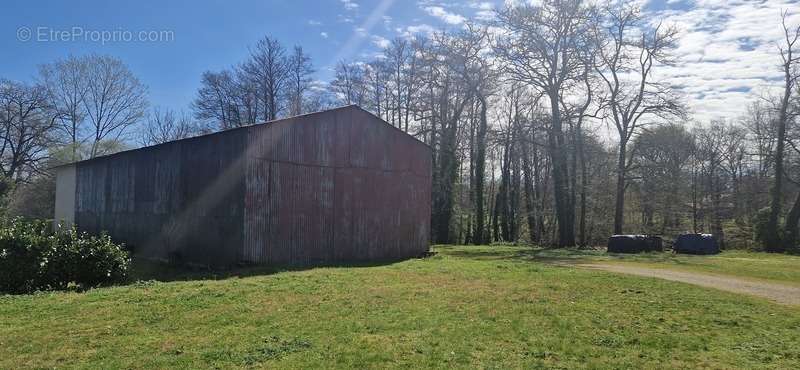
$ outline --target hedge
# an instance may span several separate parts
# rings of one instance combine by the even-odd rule
[[[74,228],[58,228],[54,230],[50,222],[41,220],[27,221],[18,218],[0,221],[0,293],[22,294],[38,291],[74,289],[85,289],[122,282],[126,279],[130,260],[128,254],[121,245],[115,243],[106,235],[95,236],[79,232]]]

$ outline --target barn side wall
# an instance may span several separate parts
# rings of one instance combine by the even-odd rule
[[[349,107],[328,112],[297,117],[249,128],[247,176],[245,195],[243,261],[255,263],[280,264],[306,264],[347,261],[396,259],[420,255],[428,250],[430,217],[431,161],[430,148],[359,108]]]
[[[242,242],[242,234],[245,160],[244,151],[246,130],[235,130],[219,134],[178,141],[77,163],[75,220],[79,229],[94,233],[105,231],[116,240],[131,246],[137,255],[156,259],[171,260],[208,265],[227,265],[239,261]]]

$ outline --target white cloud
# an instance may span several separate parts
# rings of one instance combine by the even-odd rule
[[[492,10],[480,10],[475,13],[475,18],[482,21],[490,21],[495,19],[495,12]]]
[[[398,33],[407,38],[412,36],[415,34],[423,34],[430,35],[434,33],[436,29],[432,26],[425,24],[419,24],[415,25],[408,26],[404,29],[398,28]]]
[[[477,9],[486,10],[490,10],[494,9],[494,5],[492,2],[484,1],[482,2],[474,2],[470,3],[470,7]]]
[[[437,18],[449,24],[460,24],[466,21],[465,17],[461,16],[461,15],[449,12],[440,6],[426,6],[424,9],[428,14]]]
[[[382,18],[388,11],[395,0],[382,0],[375,7],[371,9],[369,13],[355,30],[354,34],[350,36],[344,44],[339,49],[333,60],[335,61],[350,58],[359,48],[367,35],[371,34],[374,27],[381,22]]]
[[[323,92],[328,91],[328,82],[321,80],[318,79],[316,80],[311,81],[310,85],[310,89],[317,92]],[[329,68],[326,69],[329,69],[332,73],[334,69],[329,67]]]
[[[327,32],[322,32],[321,31],[320,36],[323,38],[327,39],[329,36]]]
[[[312,26],[318,26],[322,25],[322,22],[314,20],[308,20],[308,24]]]
[[[380,48],[384,49],[388,47],[389,46],[391,42],[387,39],[383,37],[377,35],[373,35],[371,38],[374,45],[375,45]]]
[[[359,8],[359,4],[352,0],[340,0],[346,10],[355,10]]]
[[[468,7],[474,10],[474,18],[478,20],[485,21],[490,21],[495,19],[495,3],[488,1],[478,1],[472,0],[468,5]]]
[[[735,119],[744,113],[748,102],[752,101],[759,94],[780,87],[778,66],[780,59],[776,46],[782,41],[781,10],[796,8],[796,0],[778,0],[762,2],[712,0],[696,0],[690,9],[670,9],[648,15],[654,24],[663,18],[665,24],[674,24],[680,32],[675,55],[678,63],[674,66],[660,67],[655,70],[655,77],[670,84],[684,95],[695,119],[701,122],[707,122],[715,118]],[[795,11],[789,20],[790,25],[800,25],[800,11]]]

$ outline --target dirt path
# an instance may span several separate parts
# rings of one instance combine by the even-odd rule
[[[591,263],[593,264],[579,264],[574,266],[585,268],[656,278],[687,283],[737,293],[751,295],[766,298],[782,304],[800,305],[800,288],[776,283],[770,283],[727,276],[714,275],[674,270],[631,266],[611,264]]]

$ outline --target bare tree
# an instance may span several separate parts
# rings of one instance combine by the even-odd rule
[[[88,71],[87,58],[70,57],[40,66],[39,71],[40,79],[48,94],[48,99],[57,116],[58,127],[67,137],[71,150],[72,156],[71,161],[79,160],[78,150],[83,142],[86,129],[85,124],[86,111],[84,107],[84,100],[88,91]]]
[[[543,217],[543,207],[540,207],[539,201],[543,203],[544,198],[542,190],[543,176],[541,176],[544,159],[539,153],[546,145],[540,142],[541,132],[549,119],[539,111],[538,98],[532,96],[526,91],[526,98],[524,103],[523,122],[520,126],[520,149],[522,160],[522,171],[527,223],[530,241],[534,243],[540,243],[544,228]],[[512,89],[521,89],[521,87],[512,85]]]
[[[455,78],[457,83],[465,88],[464,104],[476,102],[478,112],[475,133],[470,139],[471,179],[470,189],[474,197],[474,227],[471,233],[472,241],[476,244],[483,244],[486,240],[485,213],[485,171],[488,124],[487,113],[489,109],[489,99],[496,81],[496,71],[492,61],[489,34],[487,28],[467,23],[464,29],[451,35],[442,33],[435,36],[436,43],[439,47],[439,52],[444,61],[442,65],[446,74]]]
[[[496,240],[501,240],[509,242],[516,242],[520,236],[520,200],[524,192],[526,199],[527,222],[531,223],[531,199],[530,164],[529,159],[522,158],[527,154],[531,154],[526,146],[525,127],[528,111],[531,103],[528,89],[523,88],[517,84],[513,84],[510,90],[503,93],[499,103],[501,112],[500,127],[492,133],[492,137],[496,142],[495,144],[501,152],[500,179],[495,198],[492,233]]]
[[[645,232],[658,233],[659,234],[679,232],[683,218],[680,213],[681,205],[686,203],[683,195],[687,193],[686,188],[688,184],[684,175],[694,152],[694,137],[679,122],[657,126],[651,129],[645,129],[632,140],[633,163],[630,174],[635,175],[634,183],[638,185]],[[655,213],[659,215],[661,220],[660,226],[656,227],[653,222]]]
[[[740,224],[744,223],[743,205],[742,198],[742,180],[745,175],[746,148],[747,132],[743,126],[732,123],[727,123],[722,130],[716,133],[721,136],[722,144],[722,169],[730,179],[732,211],[733,218]]]
[[[87,57],[87,90],[83,103],[92,133],[90,156],[94,157],[101,154],[101,142],[105,140],[118,141],[126,131],[143,117],[147,106],[146,89],[120,59],[108,56],[91,55]]]
[[[782,62],[781,67],[784,77],[783,93],[778,108],[777,133],[774,160],[774,181],[771,190],[771,199],[769,216],[765,235],[767,239],[762,241],[766,250],[776,252],[785,251],[786,247],[780,237],[779,228],[779,218],[782,210],[783,202],[784,162],[787,126],[792,116],[790,108],[792,94],[800,76],[797,65],[800,60],[800,55],[796,55],[795,45],[800,38],[800,26],[791,30],[787,24],[787,12],[783,12],[782,17],[782,24],[785,44],[779,47]]]
[[[722,225],[723,220],[721,199],[726,187],[721,173],[723,168],[724,156],[726,151],[725,147],[729,129],[724,120],[715,120],[707,127],[696,130],[696,137],[697,143],[695,154],[701,167],[701,173],[704,178],[706,187],[705,192],[710,200],[708,216],[711,232],[719,242],[721,248],[725,248],[725,237]]]
[[[757,165],[756,174],[762,178],[767,178],[773,169],[772,161],[777,133],[776,126],[777,121],[774,110],[767,106],[763,100],[756,100],[747,106],[747,111],[741,118],[741,123],[750,133],[750,141],[753,147],[751,155],[756,157]]]
[[[295,46],[292,54],[289,59],[289,68],[288,84],[289,90],[288,94],[289,98],[289,114],[293,116],[304,113],[303,109],[306,95],[311,85],[312,80],[311,76],[315,71],[311,62],[311,58],[304,52],[303,48],[299,46]]]
[[[793,96],[791,100],[792,109],[789,123],[787,121],[786,142],[791,150],[787,156],[789,158],[786,171],[786,179],[797,188],[800,189],[800,152],[800,82],[800,77],[795,83]],[[800,251],[800,240],[798,240],[798,234],[800,234],[800,191],[798,191],[791,207],[785,218],[784,230],[785,244],[795,252]],[[800,66],[796,66],[795,75],[800,75]]]
[[[383,118],[385,115],[388,121],[388,111],[382,106],[386,104],[387,83],[386,76],[387,68],[385,62],[382,60],[376,60],[369,63],[367,63],[364,69],[364,83],[368,92],[367,100],[371,110],[375,112],[377,116]]]
[[[225,129],[242,126],[247,123],[242,121],[236,101],[236,82],[231,72],[227,71],[222,71],[217,73],[208,71],[203,73],[201,80],[201,86],[198,91],[198,95],[192,103],[192,108],[195,118],[208,122],[213,122],[219,125],[220,129]]]
[[[581,1],[571,0],[546,0],[535,6],[527,4],[516,6],[509,6],[497,14],[499,25],[504,28],[503,35],[495,48],[496,53],[502,58],[508,74],[511,79],[530,85],[542,91],[547,98],[550,108],[550,127],[548,131],[548,144],[552,160],[555,209],[558,222],[558,246],[571,246],[575,244],[574,221],[574,207],[571,207],[567,155],[567,145],[563,129],[564,118],[561,106],[562,97],[569,94],[576,82],[581,80],[585,67],[584,51],[590,46],[587,36],[593,20],[593,9]]]
[[[349,63],[344,61],[340,61],[335,68],[335,79],[331,83],[331,87],[341,103],[345,105],[355,104],[363,107],[367,97],[367,85],[365,81],[365,66],[361,63]]]
[[[585,248],[587,241],[586,220],[588,209],[587,195],[589,190],[588,161],[585,154],[585,144],[586,136],[584,132],[584,124],[588,118],[596,116],[597,112],[588,112],[594,103],[596,84],[595,79],[591,72],[594,65],[594,59],[595,51],[593,47],[583,52],[584,68],[581,80],[583,89],[577,94],[580,98],[576,99],[572,97],[567,97],[562,95],[560,103],[572,133],[572,145],[574,152],[572,156],[571,197],[571,208],[575,207],[575,192],[579,189],[580,201],[578,217],[578,245]],[[580,165],[580,187],[575,183],[578,176],[577,166]]]
[[[48,104],[46,89],[40,86],[31,86],[6,80],[0,80],[0,167],[3,177],[17,183],[25,181],[42,170],[41,165],[47,158],[47,150],[53,139],[53,130],[55,126],[55,118]]]
[[[794,201],[785,219],[784,233],[786,246],[793,247],[796,252],[799,246],[798,242],[798,237],[800,218],[800,191],[798,191]],[[787,180],[797,187],[800,187],[800,179],[797,175],[800,171],[800,125],[795,121],[792,130],[787,131],[787,142],[792,149],[794,162],[791,171],[786,171]],[[797,98],[797,104],[800,104],[800,87],[798,87]],[[790,173],[795,174],[795,176],[789,176]]]
[[[250,59],[244,63],[243,68],[252,78],[259,90],[259,98],[262,104],[262,114],[265,121],[275,120],[283,108],[282,104],[286,93],[286,86],[289,82],[290,76],[290,62],[286,55],[286,51],[277,39],[267,36],[258,41],[251,51]]]
[[[641,125],[641,119],[655,116],[682,115],[682,108],[678,100],[672,93],[668,85],[653,81],[652,72],[655,66],[672,64],[670,52],[675,46],[677,33],[677,29],[659,24],[651,29],[646,23],[637,6],[631,3],[610,4],[604,8],[604,19],[593,32],[598,45],[596,71],[605,85],[605,93],[600,99],[602,105],[606,107],[607,117],[614,125],[619,136],[618,149],[616,196],[614,218],[614,234],[623,233],[625,185],[628,161],[628,143]]]
[[[387,99],[392,103],[387,113],[387,121],[398,127],[402,127],[403,111],[404,110],[403,103],[407,95],[411,93],[407,84],[405,75],[408,62],[412,52],[409,41],[404,38],[395,38],[384,51],[385,59],[384,63],[390,84],[387,89]]]
[[[203,129],[187,115],[183,113],[177,115],[173,110],[154,107],[148,116],[141,134],[141,143],[146,146],[159,144],[175,140],[191,137],[202,133]]]
[[[329,109],[335,107],[335,98],[325,84],[321,86],[317,85],[311,87],[306,101],[304,110],[308,112],[314,112]]]
[[[234,68],[232,75],[231,88],[230,96],[232,100],[231,107],[238,123],[237,126],[253,125],[262,120],[261,114],[262,110],[259,98],[260,94],[258,85],[244,69],[244,65],[239,65]]]
[[[454,215],[455,189],[461,166],[460,148],[464,114],[474,101],[473,91],[466,84],[462,74],[457,72],[447,59],[450,51],[458,49],[459,41],[448,32],[436,32],[429,42],[419,40],[419,47],[420,89],[416,108],[416,118],[423,122],[417,134],[423,137],[433,149],[432,230],[434,241],[441,243],[448,243],[452,241],[451,224]]]

